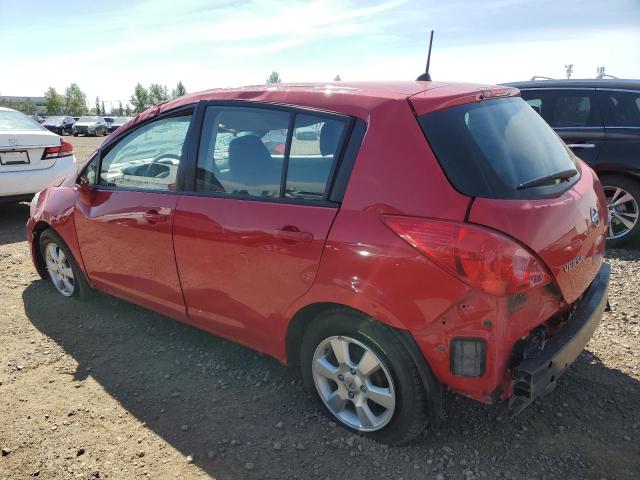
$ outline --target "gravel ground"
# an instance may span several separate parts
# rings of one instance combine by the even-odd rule
[[[310,478],[451,479],[636,479],[640,477],[640,250],[612,250],[608,256],[614,268],[611,289],[612,312],[606,314],[593,339],[553,393],[539,401],[515,419],[502,417],[500,407],[483,405],[453,394],[446,394],[446,424],[426,431],[411,447],[390,448],[348,433],[324,416],[305,392],[297,369],[283,367],[274,360],[133,305],[100,294],[87,303],[65,300],[35,274],[24,237],[28,205],[0,206],[0,450],[0,479],[46,478],[117,479],[149,478],[286,479]]]

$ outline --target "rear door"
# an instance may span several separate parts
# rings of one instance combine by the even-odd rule
[[[612,168],[640,172],[640,91],[610,90],[601,89],[598,93],[605,126],[606,143],[603,148],[598,164],[603,168]]]
[[[552,89],[538,88],[534,89],[522,90],[522,96],[554,129],[579,158],[592,165],[596,163],[604,142],[604,129],[599,109],[599,104],[595,89]]]
[[[204,328],[266,352],[275,349],[273,339],[289,305],[309,289],[314,279],[327,235],[338,209],[338,204],[329,201],[329,188],[350,120],[341,116],[310,114],[274,107],[264,108],[210,104],[201,106],[202,130],[196,170],[193,175],[192,191],[182,195],[176,209],[174,229],[175,253],[190,321]],[[296,138],[293,131],[305,127],[320,128],[320,138]],[[271,139],[282,136],[283,148],[271,144]]]
[[[178,202],[178,172],[184,165],[183,158],[186,154],[192,111],[188,108],[150,121],[131,130],[102,151],[97,184],[90,195],[81,195],[76,203],[74,214],[77,234],[84,264],[90,280],[105,291],[185,321],[186,313],[175,262],[172,235],[175,209]]]

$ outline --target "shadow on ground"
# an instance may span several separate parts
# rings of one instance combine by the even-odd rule
[[[446,424],[427,432],[412,446],[388,449],[376,443],[358,439],[349,446],[349,433],[330,424],[303,390],[297,369],[283,367],[276,361],[242,347],[122,301],[98,294],[89,303],[62,299],[42,280],[30,284],[22,294],[27,315],[34,326],[65,349],[78,363],[75,376],[79,381],[90,375],[122,406],[184,455],[195,454],[195,463],[217,479],[248,478],[314,478],[341,478],[341,472],[349,472],[349,478],[424,478],[446,468],[448,478],[463,478],[461,459],[474,460],[489,478],[633,478],[640,468],[638,442],[624,439],[621,432],[630,425],[640,421],[640,382],[619,371],[605,367],[596,356],[584,351],[554,393],[538,402],[516,419],[501,418],[498,407],[487,406],[447,393]],[[283,442],[282,450],[274,450],[274,440]],[[246,461],[256,464],[251,471],[245,470]]]
[[[27,221],[29,217],[29,204],[25,203],[11,204],[4,204],[0,203],[0,245],[4,245],[24,241],[26,240],[25,227]]]

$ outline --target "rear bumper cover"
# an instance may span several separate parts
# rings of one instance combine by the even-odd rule
[[[543,350],[533,358],[525,360],[513,369],[512,378],[512,395],[509,401],[509,410],[515,415],[521,412],[537,398],[552,391],[556,387],[558,379],[575,360],[583,350],[600,322],[607,303],[611,267],[608,263],[603,263],[598,273],[580,300],[567,325],[547,342]]]

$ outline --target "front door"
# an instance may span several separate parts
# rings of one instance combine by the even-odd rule
[[[276,353],[275,335],[288,307],[311,287],[318,267],[324,243],[339,206],[327,201],[330,178],[346,125],[345,117],[310,115],[272,108],[254,108],[214,105],[206,107],[193,191],[181,196],[176,209],[174,227],[174,248],[190,321],[201,327],[268,353]]]
[[[176,116],[157,119],[134,129],[102,152],[98,178],[95,190],[79,199],[75,211],[76,228],[84,265],[91,281],[105,291],[179,319],[186,320],[186,313],[175,262],[172,237],[175,210],[179,196],[176,190],[177,174],[182,159],[192,112],[188,111]]]

